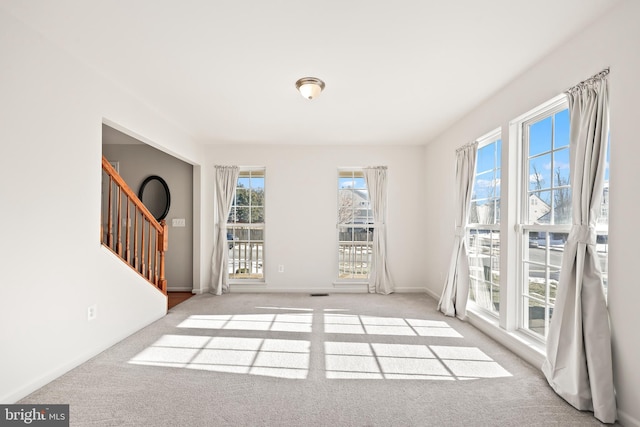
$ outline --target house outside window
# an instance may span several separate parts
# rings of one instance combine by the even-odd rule
[[[533,111],[521,121],[521,144],[522,150],[521,177],[521,202],[520,221],[522,233],[519,235],[522,255],[520,259],[520,314],[519,325],[522,330],[540,339],[546,339],[550,322],[555,304],[558,283],[565,243],[571,228],[570,152],[569,147],[569,119],[568,104],[564,95],[554,101]]]
[[[264,281],[264,275],[265,192],[265,168],[241,168],[238,179],[236,189],[227,223],[227,236],[229,255],[228,278],[241,281],[253,280]]]
[[[517,332],[520,338],[542,349],[546,340],[555,305],[558,284],[565,244],[572,227],[572,211],[570,141],[570,121],[567,98],[562,94],[511,121],[509,125],[509,143],[503,146],[499,129],[479,139],[472,197],[466,232],[470,273],[468,310],[474,314],[494,316],[498,325],[510,333]],[[596,228],[596,247],[606,297],[608,285],[609,157],[610,141],[607,146],[603,191]],[[500,164],[501,156],[507,164]]]
[[[338,280],[364,280],[368,278],[371,265],[372,249],[372,242],[375,225],[369,199],[369,195],[362,169],[340,169],[338,173],[337,229],[338,233]]]
[[[484,311],[497,316],[499,312],[500,290],[500,207],[501,153],[502,143],[499,128],[479,139],[473,192],[466,236],[467,240],[470,273],[469,292],[469,302]]]

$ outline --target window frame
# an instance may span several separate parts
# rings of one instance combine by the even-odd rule
[[[363,167],[342,167],[337,169],[336,218],[336,257],[337,261],[336,278],[336,283],[344,284],[345,283],[367,283],[369,278],[372,264],[372,255],[373,235],[377,226],[373,219],[373,214],[369,196],[369,190],[366,184],[366,180]],[[342,222],[340,218],[341,198],[341,193],[340,180],[345,173],[350,173],[352,179],[363,178],[367,193],[367,213],[364,217],[367,221],[366,223]],[[358,242],[364,242],[368,246],[366,266],[367,271],[366,276],[360,275],[345,276],[341,274],[341,266],[343,263],[341,260],[341,242],[351,242],[354,246]],[[346,241],[341,240],[341,229],[350,227],[353,231],[350,233],[353,239]],[[367,241],[355,240],[355,229],[365,229]],[[362,256],[359,261],[362,263]],[[354,206],[353,211],[357,210]]]
[[[600,208],[600,214],[596,223],[596,252],[598,252],[598,245],[606,245],[605,252],[606,252],[605,267],[602,271],[604,286],[604,291],[605,299],[608,299],[608,292],[609,256],[608,240],[609,236],[609,196],[610,182],[609,178],[610,166],[610,152],[611,146],[610,131],[607,140],[607,153],[605,159],[606,164],[604,185],[602,198]],[[600,240],[600,236],[606,236],[606,239],[604,243]]]
[[[550,255],[551,248],[550,239],[551,234],[568,234],[571,229],[571,219],[568,223],[560,224],[532,224],[528,216],[530,208],[530,194],[534,194],[529,187],[530,182],[529,177],[531,173],[529,166],[530,159],[540,156],[540,153],[530,157],[529,152],[530,140],[526,131],[527,127],[551,117],[563,111],[568,108],[568,100],[565,94],[560,94],[517,118],[512,123],[516,124],[518,129],[517,140],[518,151],[517,174],[518,183],[516,200],[518,208],[516,218],[516,230],[517,266],[516,270],[515,293],[517,298],[516,307],[517,316],[515,326],[518,331],[534,341],[544,344],[547,338],[550,319],[550,312],[555,306],[555,301],[551,304],[550,287],[550,270],[556,266],[560,272],[562,260],[558,266],[551,264]],[[529,276],[525,277],[527,271],[525,264],[537,265],[545,268],[544,325],[544,335],[531,330],[529,304],[531,300],[539,302],[540,298],[533,298],[525,288],[529,288]],[[534,263],[528,255],[530,242],[529,232],[545,233],[545,258],[543,263]],[[555,143],[554,138],[555,127],[552,127],[551,165],[554,164]],[[548,190],[552,192],[559,189],[570,187],[570,180],[568,186],[555,186],[553,182],[553,167],[550,186]],[[553,212],[553,200],[549,212]],[[571,165],[569,165],[569,178],[571,175]]]
[[[251,230],[262,230],[262,240],[255,240],[250,237],[242,242],[246,243],[250,245],[255,242],[261,242],[261,248],[256,248],[257,263],[262,263],[261,267],[256,266],[261,270],[262,277],[236,277],[228,271],[233,258],[229,256],[229,263],[227,267],[227,279],[230,284],[263,284],[266,280],[266,263],[265,259],[266,247],[266,194],[267,180],[266,167],[262,166],[239,166],[239,173],[237,182],[229,215],[226,222],[227,232],[231,232],[234,237],[237,237],[232,230],[239,228]],[[230,222],[229,219],[233,212],[234,205],[237,209],[238,182],[242,179],[251,179],[254,172],[260,172],[263,182],[263,198],[262,205],[255,206],[262,208],[263,212],[262,216],[263,222],[251,222],[251,218],[249,223],[234,222]],[[234,250],[239,240],[234,238],[233,240],[227,240],[229,243],[229,250]],[[251,201],[249,205],[250,210],[254,207]],[[241,248],[238,248],[239,253]],[[240,269],[240,262],[238,266]]]
[[[479,235],[481,230],[490,234],[489,260],[490,266],[489,271],[490,278],[488,282],[486,279],[479,279],[488,284],[491,290],[491,298],[493,298],[493,290],[495,285],[498,289],[498,293],[502,289],[501,276],[499,273],[497,282],[493,282],[494,263],[498,265],[498,273],[500,270],[500,253],[502,249],[500,241],[501,227],[500,215],[495,212],[500,212],[502,196],[502,185],[500,185],[499,190],[491,197],[487,199],[472,198],[476,193],[475,185],[479,174],[482,175],[493,170],[493,178],[502,180],[502,133],[501,128],[497,128],[476,139],[478,152],[482,148],[494,144],[500,143],[500,151],[494,159],[493,168],[478,172],[478,163],[476,157],[476,162],[473,179],[473,183],[474,187],[471,202],[472,207],[475,200],[491,200],[493,204],[498,207],[493,214],[493,222],[489,224],[477,222],[473,223],[468,220],[465,226],[465,243],[467,248],[470,272],[469,277],[469,295],[468,304],[471,309],[494,318],[499,318],[500,314],[500,309],[494,311],[480,304],[471,297],[472,288],[474,280],[478,280],[478,278],[473,276],[471,256],[472,249],[471,242],[472,229]],[[498,234],[498,243],[494,246],[494,235]],[[498,170],[501,177],[495,177]],[[497,248],[497,253],[494,253],[494,247]]]
[[[500,304],[498,317],[488,315],[486,310],[480,310],[476,304],[467,304],[467,315],[469,323],[511,348],[532,364],[538,365],[543,362],[546,343],[546,338],[522,328],[523,304],[522,294],[523,284],[522,276],[523,244],[528,244],[528,240],[525,236],[521,219],[527,198],[522,197],[524,181],[523,168],[522,123],[540,113],[551,108],[566,99],[566,94],[559,94],[525,113],[515,117],[502,126],[503,134],[501,174],[500,245]],[[597,241],[596,245],[599,254],[607,257],[601,259],[605,284],[605,299],[607,290],[608,270],[608,223],[602,215],[596,225]],[[600,212],[608,214],[609,188],[609,170],[605,174],[605,184]],[[609,164],[611,145],[609,140],[607,148],[607,169]],[[532,229],[539,226],[528,225]]]

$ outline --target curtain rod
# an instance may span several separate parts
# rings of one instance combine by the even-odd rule
[[[469,143],[462,146],[456,149],[456,153],[474,145],[474,144],[476,145],[479,143],[476,141]]]
[[[586,86],[591,85],[597,81],[602,79],[606,77],[610,72],[610,68],[606,66],[606,68],[585,80],[584,80],[570,88],[564,92],[569,92],[580,89]]]

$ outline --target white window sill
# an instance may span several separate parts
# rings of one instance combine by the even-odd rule
[[[525,360],[536,368],[540,369],[545,359],[545,344],[518,331],[507,331],[499,326],[497,319],[478,311],[467,310],[467,321],[487,335],[506,347],[514,353]]]
[[[263,280],[255,280],[248,279],[244,280],[229,280],[227,284],[235,286],[238,285],[266,285],[266,282]]]

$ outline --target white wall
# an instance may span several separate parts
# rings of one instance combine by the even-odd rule
[[[640,342],[633,327],[640,322],[640,292],[635,273],[639,229],[633,227],[640,203],[635,187],[640,169],[636,165],[640,152],[636,129],[638,109],[633,99],[640,99],[639,27],[635,22],[640,13],[640,3],[630,0],[538,64],[426,147],[254,147],[208,146],[203,155],[189,137],[136,99],[0,9],[0,223],[3,228],[0,243],[0,402],[11,403],[164,314],[164,297],[119,263],[99,243],[101,126],[103,122],[195,165],[194,187],[203,200],[194,199],[196,233],[194,255],[203,261],[194,275],[201,292],[208,286],[213,224],[213,164],[263,165],[267,167],[267,288],[271,290],[331,290],[335,274],[335,244],[336,170],[340,166],[389,165],[389,254],[391,269],[399,289],[420,289],[426,284],[430,291],[439,295],[449,260],[453,230],[454,149],[501,125],[506,133],[509,121],[606,66],[611,66],[612,150],[611,157],[609,301],[613,334],[614,365],[620,418],[626,425],[640,425]],[[309,233],[314,257],[300,249],[299,233]],[[86,310],[92,303],[98,306],[98,319],[87,323]],[[275,271],[277,264],[285,264],[285,274]]]
[[[627,1],[529,70],[427,146],[424,164],[424,182],[428,200],[440,200],[439,209],[427,210],[428,232],[435,244],[428,246],[423,260],[429,292],[440,295],[443,283],[441,276],[447,270],[453,237],[454,165],[455,149],[497,127],[502,126],[504,147],[514,147],[515,141],[508,141],[508,122],[605,67],[610,65],[611,137],[609,298],[609,306],[613,336],[614,373],[620,421],[625,425],[640,425],[640,342],[636,328],[640,321],[640,292],[636,271],[640,230],[634,226],[640,206],[640,194],[636,189],[640,173],[637,163],[640,153],[637,129],[640,93],[640,26],[636,23],[640,12],[640,2]],[[503,187],[508,187],[510,183],[503,181]]]
[[[202,162],[203,175],[202,182],[203,229],[201,233],[203,253],[201,290],[206,290],[210,284],[209,268],[213,244],[213,193],[214,165],[266,166],[265,213],[265,273],[266,285],[258,286],[240,285],[232,286],[231,291],[286,291],[303,292],[316,291],[335,292],[348,290],[363,291],[365,286],[337,287],[333,285],[337,275],[337,239],[336,228],[337,206],[337,171],[339,167],[362,167],[372,165],[388,165],[388,253],[390,269],[398,291],[423,291],[422,253],[427,242],[422,239],[422,218],[427,207],[420,177],[424,147],[338,146],[289,146],[283,145],[255,146],[209,145]],[[277,271],[277,265],[285,265],[284,274]]]
[[[187,137],[133,97],[78,62],[72,57],[0,9],[0,222],[2,229],[0,243],[0,402],[10,404],[166,313],[166,297],[117,260],[99,242],[101,174],[101,137],[103,120],[115,123],[186,157],[195,157],[196,150]],[[96,304],[98,319],[87,322],[87,307]]]

